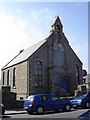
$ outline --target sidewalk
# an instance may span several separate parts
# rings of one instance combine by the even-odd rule
[[[19,109],[7,110],[5,112],[6,115],[11,114],[17,114],[22,113],[26,113],[26,111],[22,108]]]

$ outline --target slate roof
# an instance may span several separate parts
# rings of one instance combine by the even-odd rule
[[[46,39],[45,39],[43,40],[42,40],[30,47],[24,50],[17,55],[9,62],[1,69],[3,69],[7,68],[13,65],[17,64],[26,60],[37,50],[46,42]]]

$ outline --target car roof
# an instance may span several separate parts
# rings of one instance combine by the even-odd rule
[[[34,95],[29,95],[32,96],[53,96],[55,94],[36,94]]]

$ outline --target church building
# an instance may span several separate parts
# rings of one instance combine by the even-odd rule
[[[2,82],[2,86],[6,87],[9,86],[10,86],[10,91],[14,93],[16,93],[16,99],[19,100],[24,100],[30,95],[40,93],[53,93],[59,96],[75,95],[74,94],[75,90],[77,90],[77,86],[83,83],[82,74],[82,62],[73,50],[69,44],[69,42],[65,36],[64,32],[63,31],[63,26],[60,20],[59,16],[57,16],[54,21],[51,27],[53,27],[52,28],[49,35],[46,39],[42,40],[30,47],[24,50],[21,50],[18,55],[17,55],[8,63],[3,67],[1,71],[2,75],[1,78]]]

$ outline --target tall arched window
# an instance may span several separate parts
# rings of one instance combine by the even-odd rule
[[[13,87],[17,86],[16,85],[16,68],[14,68],[13,71]]]
[[[42,86],[43,84],[43,73],[42,62],[38,60],[35,62],[35,86]]]
[[[76,76],[76,80],[78,86],[80,84],[79,77],[79,68],[76,64],[75,66]]]
[[[9,85],[10,74],[10,70],[8,70],[7,75],[7,85]]]
[[[5,85],[5,72],[3,72],[3,78],[2,85]]]
[[[54,65],[60,67],[64,66],[64,48],[62,44],[60,42],[59,44],[55,44],[54,47]]]

